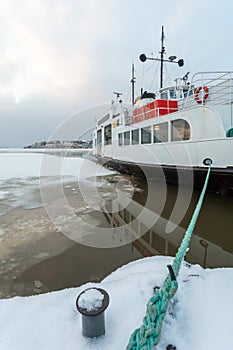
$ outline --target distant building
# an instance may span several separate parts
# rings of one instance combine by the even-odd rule
[[[59,149],[63,148],[65,149],[78,148],[87,149],[92,148],[92,141],[82,140],[77,140],[73,141],[67,140],[59,141],[61,140],[53,140],[48,142],[44,141],[36,142],[34,144],[23,147],[26,149],[27,148],[34,149],[32,148],[39,149],[37,148],[55,149]]]

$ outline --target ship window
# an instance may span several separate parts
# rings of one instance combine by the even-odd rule
[[[105,126],[104,129],[104,144],[107,145],[111,144],[112,142],[112,127],[110,123],[109,125]]]
[[[190,126],[187,121],[186,121],[182,119],[178,119],[171,122],[172,130],[171,135],[171,139],[172,141],[189,140],[190,138]]]
[[[142,144],[146,144],[151,143],[151,127],[149,126],[150,127],[141,128],[141,142]]]
[[[102,145],[102,129],[99,129],[97,132],[97,145]]]
[[[139,144],[139,129],[134,129],[136,130],[132,130],[132,143],[133,145],[138,144]]]
[[[123,145],[123,135],[124,134],[120,133],[118,135],[118,145],[121,146]]]
[[[161,123],[153,126],[154,132],[154,138],[153,142],[156,143],[163,142],[167,142],[168,140],[168,123]]]
[[[189,94],[189,87],[186,87],[186,85],[183,89],[184,98],[185,96],[186,98]]]
[[[114,128],[120,125],[119,119],[115,120],[114,120],[112,124],[113,129]]]
[[[170,99],[175,99],[176,97],[176,93],[174,89],[170,89],[169,93],[170,91]]]
[[[167,91],[163,92],[161,94],[161,99],[163,100],[167,100],[168,99],[167,92]]]
[[[128,132],[124,132],[124,145],[130,145],[130,131],[126,131]]]

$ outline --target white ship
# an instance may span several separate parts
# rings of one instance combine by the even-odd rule
[[[155,93],[144,91],[135,101],[132,97],[133,105],[129,106],[124,105],[117,94],[117,101],[112,102],[109,112],[99,119],[94,134],[94,154],[101,162],[111,166],[119,171],[149,177],[164,179],[168,182],[179,185],[186,184],[196,189],[202,188],[208,165],[211,163],[211,173],[208,190],[223,193],[231,193],[233,189],[233,72],[228,71],[204,72],[195,73],[189,83],[188,73],[182,78],[176,79],[174,86],[163,87],[163,62],[167,61],[183,65],[183,60],[176,61],[176,57],[172,56],[168,60],[164,60],[163,31],[162,32],[162,42],[161,57],[155,60],[161,61],[161,89]],[[140,57],[141,61],[148,59],[143,53]],[[131,83],[134,89],[135,78],[133,74]]]

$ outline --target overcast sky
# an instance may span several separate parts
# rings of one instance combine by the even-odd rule
[[[182,76],[188,71],[193,72],[211,70],[233,70],[233,23],[232,19],[233,7],[232,1],[224,0],[217,2],[209,0],[160,0],[116,0],[0,0],[0,147],[23,146],[37,141],[49,139],[59,125],[65,125],[71,115],[75,116],[77,131],[72,128],[73,132],[69,137],[78,137],[80,133],[89,128],[96,113],[95,105],[108,104],[113,97],[113,91],[123,92],[123,100],[130,102],[130,84],[132,59],[135,63],[137,80],[136,92],[142,88],[155,90],[158,85],[158,78],[155,74],[157,67],[156,63],[146,74],[151,62],[139,63],[138,56],[143,52],[157,56],[160,50],[161,26],[165,28],[165,42],[167,57],[174,55],[185,60],[185,67],[179,68],[172,64],[168,65],[166,71],[170,80]],[[84,111],[91,107],[90,112]]]

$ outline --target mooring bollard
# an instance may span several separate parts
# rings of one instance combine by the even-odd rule
[[[77,310],[82,314],[82,334],[86,337],[92,338],[94,337],[98,337],[105,334],[105,321],[104,312],[109,304],[109,297],[108,293],[104,290],[100,288],[88,288],[81,293],[77,298],[76,303]]]

